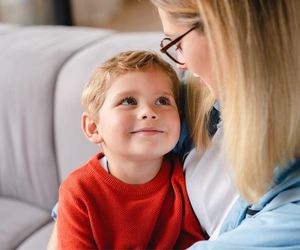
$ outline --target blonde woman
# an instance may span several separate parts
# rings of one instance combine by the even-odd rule
[[[300,133],[300,104],[298,100],[300,93],[300,15],[300,0],[151,0],[158,9],[166,37],[161,43],[161,50],[174,60],[181,69],[190,71],[198,83],[188,88],[187,117],[196,148],[189,152],[184,163],[188,195],[192,206],[203,228],[212,240],[196,243],[192,248],[199,249],[219,249],[226,250],[245,249],[249,250],[260,249],[300,249]],[[216,132],[208,133],[208,122],[213,110],[212,105],[217,98],[222,114]],[[50,243],[55,243],[55,237]]]
[[[219,131],[223,133],[220,146],[225,150],[225,161],[217,169],[231,165],[230,175],[241,196],[227,215],[216,240],[196,243],[192,248],[203,249],[300,249],[300,101],[300,15],[300,0],[188,0],[184,1],[174,0],[151,0],[158,9],[166,37],[161,44],[161,51],[165,53],[183,69],[188,69],[197,79],[202,88],[210,90],[205,98],[198,98],[196,107],[191,105],[188,113],[196,148],[200,152],[217,146],[212,144],[206,135],[205,123],[212,97],[218,100],[222,111],[221,121]],[[201,209],[203,198],[203,190],[209,192],[209,186],[200,182],[206,178],[204,170],[199,170],[205,168],[209,177],[213,176],[215,164],[201,165],[197,161],[197,153],[192,151],[185,162],[187,186],[192,205],[200,221],[205,220],[204,214],[196,212]],[[203,175],[198,181],[193,177],[202,171]],[[198,153],[200,161],[207,155]],[[218,186],[218,180],[209,179]],[[205,214],[212,218],[214,214]],[[215,174],[219,178],[223,179],[219,174]],[[197,112],[197,109],[207,112]]]

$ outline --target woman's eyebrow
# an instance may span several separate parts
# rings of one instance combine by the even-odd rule
[[[164,35],[167,37],[170,37],[175,36],[169,33],[164,31]]]

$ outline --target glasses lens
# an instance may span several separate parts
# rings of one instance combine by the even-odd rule
[[[181,53],[180,50],[177,49],[176,44],[173,45],[167,49],[165,53],[174,61],[177,63],[182,64],[184,64],[184,62],[180,62],[180,59],[178,58],[178,54]],[[161,43],[162,47],[164,47],[170,43],[170,40],[168,39],[163,39]]]

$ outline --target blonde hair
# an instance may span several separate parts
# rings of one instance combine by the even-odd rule
[[[300,156],[300,111],[299,107],[300,85],[300,15],[300,0],[281,0],[273,1],[245,0],[241,1],[231,0],[222,1],[218,0],[193,0],[193,4],[197,4],[197,10],[203,21],[205,33],[209,41],[214,73],[217,80],[218,91],[222,110],[222,118],[224,125],[224,144],[231,162],[236,183],[242,196],[250,202],[255,202],[265,193],[272,183],[275,166],[285,166],[289,160]],[[176,4],[179,2],[168,0],[168,4]]]
[[[153,70],[159,70],[166,74],[172,85],[172,90],[177,104],[178,103],[179,91],[179,80],[172,66],[161,58],[153,51],[125,51],[127,52],[122,52],[106,61],[101,66],[96,69],[89,82],[85,86],[82,93],[82,103],[84,110],[88,113],[97,121],[98,117],[98,113],[104,102],[106,94],[111,85],[116,78],[129,72]]]
[[[199,85],[199,79],[195,79],[193,76],[189,75],[186,83],[185,102],[185,112],[190,134],[193,139],[195,146],[198,151],[205,150],[209,144],[211,140],[211,135],[209,134],[208,125],[209,119],[213,104],[215,100],[208,88],[204,85]]]
[[[209,144],[210,140],[210,136],[208,130],[208,123],[211,110],[215,99],[205,85],[199,85],[199,80],[196,80],[192,75],[188,75],[185,96],[185,108],[186,116],[189,127],[190,132],[194,142],[195,146],[198,151],[205,149]],[[191,27],[198,23],[202,23],[202,20],[199,14],[197,2],[193,0],[187,0],[183,1],[179,0],[150,0],[156,7],[164,10],[170,14],[170,15],[177,23],[186,25]],[[198,31],[202,33],[202,30]]]

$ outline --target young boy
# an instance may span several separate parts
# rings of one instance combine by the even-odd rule
[[[178,97],[179,81],[172,67],[152,52],[140,51],[131,51],[121,53],[107,61],[98,69],[83,90],[82,99],[84,110],[82,117],[82,129],[88,140],[101,146],[102,152],[92,157],[85,165],[71,173],[62,184],[59,191],[59,203],[57,224],[59,249],[156,249],[187,248],[193,243],[204,238],[201,233],[201,228],[190,206],[186,190],[183,172],[181,164],[175,156],[169,153],[178,141],[180,130],[180,121],[176,102]]]

